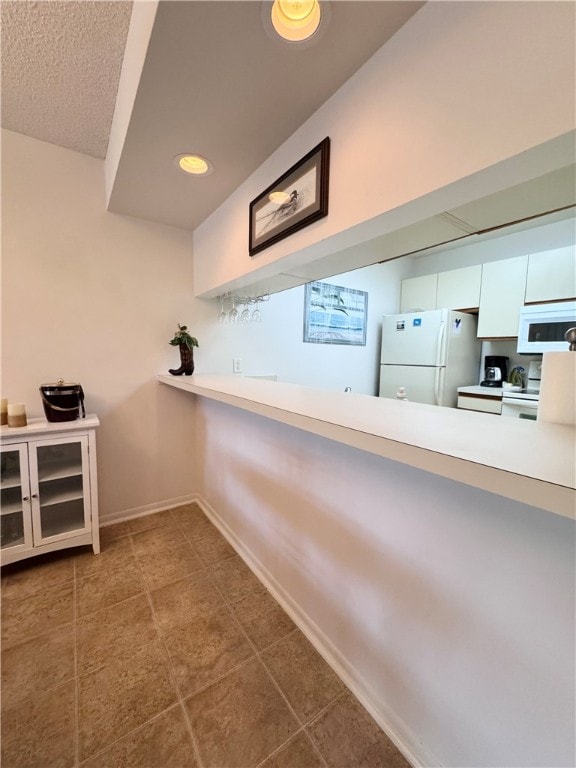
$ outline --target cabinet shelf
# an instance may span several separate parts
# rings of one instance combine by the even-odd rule
[[[5,490],[3,489],[15,488],[20,487],[21,483],[21,478],[19,470],[15,469],[4,473],[0,482],[0,489]]]
[[[77,478],[65,478],[51,484],[51,486],[41,488],[40,499],[41,508],[55,505],[78,499],[82,499],[84,495],[81,476]]]
[[[21,486],[14,486],[12,487],[3,489],[1,495],[0,515],[3,516],[18,513],[23,514],[23,492]]]
[[[67,534],[76,531],[80,531],[84,529],[84,507],[82,499],[72,499],[55,506],[47,508],[41,507],[41,521],[42,535],[44,539],[61,534]]]
[[[38,467],[38,478],[40,482],[44,482],[64,478],[78,476],[82,476],[82,465],[76,461],[56,461],[54,462],[47,462]]]
[[[0,522],[0,548],[4,550],[13,547],[19,546],[24,544],[24,525],[21,510],[19,510],[20,514],[15,514],[9,515],[3,511],[3,516]]]
[[[10,515],[13,514],[18,513],[22,514],[23,508],[21,500],[15,501],[7,501],[9,502],[2,501],[2,505],[0,511],[0,516]]]
[[[2,550],[8,549],[11,547],[15,547],[24,544],[24,534],[19,534],[13,538],[12,536],[8,537],[0,537],[0,546]]]

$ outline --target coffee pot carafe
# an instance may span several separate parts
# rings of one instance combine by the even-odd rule
[[[484,379],[481,383],[481,386],[492,387],[501,387],[503,382],[507,379],[507,366],[509,358],[501,356],[485,356],[484,375]]]

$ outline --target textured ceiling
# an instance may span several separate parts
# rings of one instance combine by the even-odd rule
[[[384,1],[334,0],[325,5],[326,15],[318,35],[300,46],[290,45],[268,30],[270,3],[259,0],[162,0],[158,3],[133,103],[123,102],[120,106],[130,119],[110,193],[109,210],[193,230],[209,215],[397,31],[424,3],[420,0],[388,0]],[[105,157],[132,7],[132,3],[83,0],[2,0],[3,127],[100,158]],[[174,155],[192,151],[208,156],[216,170],[200,183],[183,175],[173,164]],[[129,68],[131,76],[139,65],[132,55]]]
[[[105,158],[132,7],[132,2],[84,0],[80,2],[41,0],[37,2],[1,0],[2,42],[2,127],[96,157]]]

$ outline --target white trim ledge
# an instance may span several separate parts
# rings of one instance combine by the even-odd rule
[[[318,390],[298,385],[233,375],[197,375],[182,377],[161,374],[156,377],[158,382],[257,414],[329,439],[569,518],[576,519],[576,430],[569,426],[502,417],[497,420],[493,415],[355,394]]]

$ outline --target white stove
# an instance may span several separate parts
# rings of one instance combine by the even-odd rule
[[[502,408],[502,415],[533,420],[536,420],[540,393],[541,373],[542,361],[530,361],[528,371],[527,387],[519,390],[511,390],[503,389]]]

